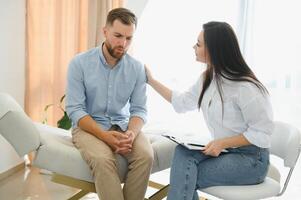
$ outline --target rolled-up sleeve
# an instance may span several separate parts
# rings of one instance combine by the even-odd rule
[[[75,57],[70,63],[68,68],[67,77],[66,98],[66,110],[69,117],[72,121],[73,125],[73,127],[77,127],[78,123],[80,119],[88,114],[86,110],[85,103],[86,98],[85,93],[83,75],[82,69],[81,71],[79,60]]]
[[[195,84],[191,86],[188,90],[184,92],[172,91],[172,95],[171,102],[173,107],[176,112],[180,113],[184,113],[188,111],[194,110],[198,108],[198,102],[201,91],[202,85],[202,78],[200,77],[196,82]]]
[[[137,117],[141,118],[144,122],[145,124],[147,121],[147,112],[146,103],[147,99],[146,92],[146,76],[144,68],[142,64],[140,64],[138,68],[137,66],[137,80],[135,84],[135,86],[130,98],[130,117]]]
[[[273,118],[273,114],[271,104],[268,96],[258,92],[260,91],[258,90],[257,94],[250,98],[250,94],[254,94],[255,92],[246,90],[240,94],[239,102],[241,111],[248,128],[243,134],[249,142],[259,147],[265,148],[269,148],[271,144],[270,138],[274,127]]]

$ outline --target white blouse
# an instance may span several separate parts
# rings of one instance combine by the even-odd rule
[[[221,84],[223,93],[224,109],[224,113],[222,117],[222,106],[215,79],[214,78],[204,95],[201,106],[202,111],[207,125],[211,134],[214,139],[229,137],[241,134],[242,133],[249,142],[259,147],[266,148],[270,148],[270,139],[273,129],[273,114],[271,104],[268,95],[262,93],[253,83],[246,82],[236,82],[225,79],[222,79]],[[174,91],[172,93],[172,104],[176,112],[181,113],[193,110],[198,109],[198,102],[203,84],[203,76],[201,76],[195,84],[186,91],[181,93]]]

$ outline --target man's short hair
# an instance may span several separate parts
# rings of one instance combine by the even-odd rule
[[[106,25],[112,25],[115,20],[118,20],[124,24],[128,25],[133,24],[137,27],[137,18],[134,13],[129,10],[125,8],[115,8],[109,12],[107,16]]]

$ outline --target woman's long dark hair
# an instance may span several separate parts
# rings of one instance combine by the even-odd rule
[[[210,61],[204,74],[203,87],[199,99],[198,103],[198,107],[200,108],[205,91],[207,90],[213,78],[213,73],[216,80],[218,91],[223,104],[223,94],[221,84],[221,77],[233,81],[245,81],[250,82],[254,84],[259,88],[262,93],[268,94],[267,90],[264,86],[258,79],[246,63],[241,53],[239,46],[238,41],[234,32],[231,26],[224,22],[209,22],[203,25],[204,36],[204,40],[205,46],[209,55]]]

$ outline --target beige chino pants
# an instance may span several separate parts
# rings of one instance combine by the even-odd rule
[[[143,133],[139,133],[133,143],[132,151],[124,157],[128,160],[128,171],[123,188],[121,186],[121,181],[118,175],[116,158],[111,148],[105,143],[91,134],[86,132],[79,128],[72,129],[72,139],[74,144],[79,150],[83,158],[91,168],[95,183],[96,190],[100,200],[143,200],[145,195],[152,166],[154,157],[153,151],[150,143],[147,137]],[[118,126],[114,126],[110,130],[122,131]]]

